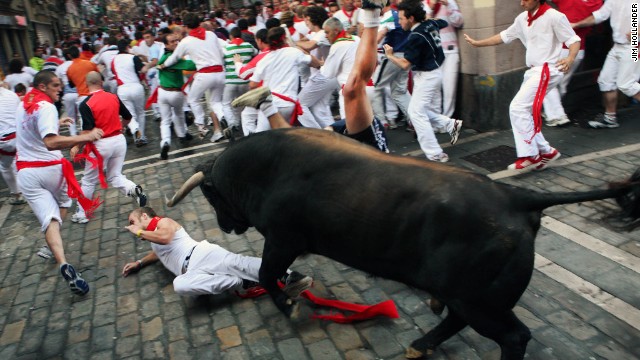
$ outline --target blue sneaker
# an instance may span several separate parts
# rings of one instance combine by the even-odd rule
[[[69,264],[63,264],[60,269],[62,275],[66,281],[68,281],[71,291],[77,295],[82,296],[86,295],[89,291],[89,285],[84,279],[80,277],[80,274],[76,272],[73,266]]]

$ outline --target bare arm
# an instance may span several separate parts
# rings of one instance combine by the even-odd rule
[[[596,23],[595,17],[592,15],[591,15],[586,18],[575,23],[573,23],[570,25],[574,28],[581,28],[595,25]]]
[[[303,50],[309,52],[317,48],[318,46],[317,42],[312,40],[303,41],[301,40],[297,42],[296,45]]]
[[[157,227],[154,231],[149,231],[143,228],[138,225],[130,225],[126,227],[128,230],[141,239],[156,243],[158,244],[165,245],[171,242],[174,236],[176,231],[181,227],[177,222],[171,219],[167,218],[163,218],[158,222]]]
[[[151,252],[139,260],[125,264],[122,271],[122,276],[125,277],[132,273],[139,271],[143,267],[149,264],[157,262],[159,259],[155,253],[152,250]]]
[[[60,150],[70,148],[76,145],[100,139],[103,135],[103,131],[97,127],[90,131],[91,132],[73,136],[66,136],[50,134],[46,136],[43,140],[45,145],[49,151],[56,150]]]
[[[580,49],[580,41],[576,41],[578,42],[575,42],[569,46],[569,54],[566,58],[559,60],[556,64],[557,68],[561,71],[566,73],[571,67]]]
[[[475,47],[480,47],[493,46],[501,44],[503,44],[503,41],[500,35],[501,34],[497,34],[488,38],[480,40],[476,40],[470,37],[466,34],[464,34],[464,37],[467,42],[471,45]]]
[[[384,45],[383,45],[386,57],[392,62],[399,67],[404,70],[408,70],[410,68],[412,64],[408,60],[404,58],[396,57],[393,52],[393,48],[386,44]]]

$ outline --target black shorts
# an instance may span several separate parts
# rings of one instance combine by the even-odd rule
[[[378,119],[374,118],[371,126],[356,134],[350,134],[347,132],[345,120],[341,120],[331,125],[334,131],[344,135],[360,142],[374,147],[388,154],[389,152],[385,130],[382,124]]]

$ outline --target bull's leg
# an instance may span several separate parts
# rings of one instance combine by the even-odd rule
[[[405,357],[409,359],[415,359],[431,355],[436,347],[446,340],[457,333],[465,327],[467,323],[452,311],[451,310],[443,321],[421,338],[413,341],[410,347],[405,353]]]
[[[515,315],[511,309],[502,313],[482,312],[473,312],[467,319],[470,326],[480,334],[493,340],[498,343],[501,348],[501,360],[520,360],[524,358],[527,344],[531,338],[531,334],[529,330]]]
[[[296,258],[297,254],[288,249],[274,249],[274,247],[268,239],[266,239],[264,247],[262,263],[259,272],[259,282],[269,294],[277,308],[290,318],[296,318],[298,314],[298,305],[294,300],[289,298],[280,288],[277,283],[278,279],[285,274],[288,268]]]

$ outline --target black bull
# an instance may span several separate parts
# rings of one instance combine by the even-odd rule
[[[609,189],[570,193],[540,193],[495,182],[484,176],[461,168],[404,157],[388,155],[329,131],[301,129],[287,129],[260,133],[238,141],[212,161],[198,167],[198,171],[166,204],[173,206],[198,184],[216,212],[222,231],[243,233],[252,225],[265,237],[260,283],[269,293],[278,308],[288,316],[295,316],[298,305],[278,288],[277,279],[299,256],[308,253],[319,254],[375,275],[395,280],[426,291],[449,308],[448,314],[442,322],[423,337],[414,341],[406,355],[412,358],[423,356],[468,325],[480,334],[497,342],[502,349],[502,359],[522,359],[531,336],[529,330],[511,311],[529,284],[534,264],[534,241],[539,228],[542,209],[553,205],[617,197],[633,208],[640,191],[636,173],[633,181],[612,185]],[[638,207],[629,211],[638,217]]]

